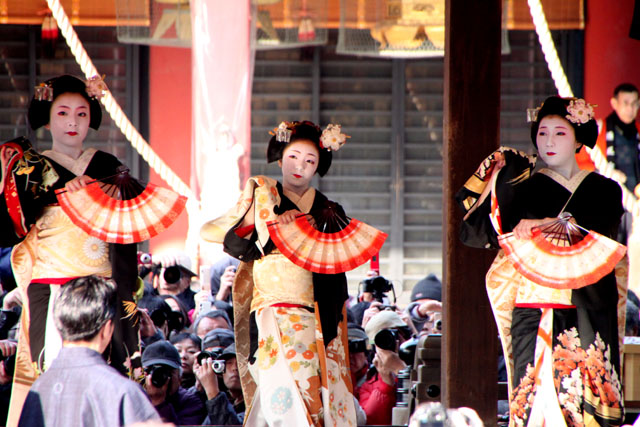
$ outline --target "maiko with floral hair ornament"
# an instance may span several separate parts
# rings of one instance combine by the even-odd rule
[[[237,205],[225,215],[204,225],[200,234],[205,240],[223,243],[226,252],[241,260],[233,287],[236,325],[236,344],[245,400],[248,405],[245,425],[356,426],[356,417],[348,364],[345,302],[347,298],[346,276],[343,272],[328,274],[315,272],[298,259],[292,261],[290,252],[285,254],[270,228],[277,223],[286,227],[306,216],[305,223],[327,226],[325,232],[340,231],[348,221],[342,208],[310,185],[315,174],[325,176],[331,164],[333,152],[341,148],[347,139],[338,125],[330,125],[323,131],[311,121],[284,122],[274,129],[268,145],[267,158],[269,162],[277,161],[282,171],[281,183],[263,175],[250,178]],[[327,216],[340,219],[327,222]],[[253,378],[248,371],[252,365]]]
[[[462,226],[461,240],[468,245],[481,248],[502,248],[488,272],[486,279],[487,289],[500,334],[509,375],[510,401],[510,425],[529,426],[552,425],[621,425],[624,419],[620,364],[620,344],[624,333],[626,290],[626,267],[615,264],[624,256],[624,247],[614,241],[623,211],[621,189],[617,183],[597,173],[579,169],[574,155],[583,145],[594,148],[598,132],[592,106],[582,99],[553,97],[547,98],[540,108],[530,111],[531,139],[546,167],[534,172],[536,157],[504,146],[489,156],[456,196],[466,212]],[[548,263],[535,264],[538,256],[561,262],[565,267],[549,271]],[[525,245],[534,251],[526,259],[518,258],[520,247]],[[591,241],[604,252],[591,253]],[[610,252],[603,250],[611,243]],[[537,248],[531,242],[540,242]]]
[[[132,302],[134,293],[138,287],[137,275],[136,244],[110,244],[89,235],[73,223],[58,205],[55,190],[65,189],[71,193],[82,189],[92,180],[113,176],[123,164],[110,153],[84,147],[84,141],[90,128],[97,130],[101,124],[102,113],[99,99],[107,88],[101,78],[96,77],[86,82],[70,75],[63,75],[49,80],[37,86],[28,110],[29,124],[35,130],[44,127],[50,132],[52,139],[51,149],[37,153],[26,139],[19,138],[0,145],[2,165],[2,184],[0,188],[0,246],[15,246],[12,253],[12,266],[23,300],[23,312],[10,414],[18,413],[30,384],[35,380],[40,371],[47,368],[60,349],[61,339],[52,321],[48,316],[49,309],[60,287],[71,279],[94,274],[111,278],[116,282],[121,311],[124,302]],[[116,323],[113,341],[106,355],[112,366],[126,374],[131,367],[131,358],[139,354],[137,328],[130,317]],[[124,318],[122,310],[117,318]]]

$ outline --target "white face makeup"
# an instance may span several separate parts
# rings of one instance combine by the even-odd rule
[[[315,144],[308,140],[296,140],[288,145],[284,150],[282,160],[278,161],[282,171],[284,189],[291,191],[301,196],[309,187],[312,179],[317,169],[319,161],[319,153]]]
[[[547,116],[542,119],[539,126],[536,141],[539,154],[542,159],[550,169],[560,173],[569,178],[574,165],[576,165],[575,152],[580,145],[576,140],[575,135],[575,131],[568,121],[557,116]],[[566,175],[569,171],[569,176]]]
[[[77,93],[63,93],[53,101],[50,112],[50,120],[46,127],[51,133],[53,141],[53,150],[57,151],[70,155],[79,155],[82,151],[82,145],[88,131],[90,120],[90,110],[88,101],[81,95]]]

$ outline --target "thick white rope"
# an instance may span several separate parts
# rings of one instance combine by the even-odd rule
[[[529,8],[544,56],[559,94],[561,97],[572,97],[574,96],[561,63],[558,56],[540,0],[528,0]],[[623,205],[627,211],[637,214],[640,213],[640,207],[637,198],[626,187],[626,186],[614,177],[612,173],[615,169],[613,164],[608,162],[606,158],[597,147],[593,149],[585,147],[599,173],[609,178],[616,180],[621,186],[623,194]]]
[[[196,200],[191,190],[155,152],[132,124],[108,89],[101,101],[114,122],[140,155],[161,178],[175,191],[191,200]],[[69,47],[87,79],[100,74],[89,57],[71,24],[59,0],[47,0],[48,5]]]

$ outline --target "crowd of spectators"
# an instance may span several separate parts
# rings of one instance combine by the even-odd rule
[[[30,411],[30,416],[24,418],[25,425],[51,425],[47,421],[54,400],[44,390],[64,386],[70,397],[85,394],[84,399],[91,399],[91,394],[84,393],[86,386],[97,381],[120,387],[120,392],[111,394],[102,404],[107,408],[126,393],[125,405],[113,413],[125,414],[114,425],[143,420],[159,420],[177,425],[240,425],[243,421],[245,406],[236,357],[231,290],[233,284],[237,262],[227,257],[211,268],[211,288],[204,286],[199,291],[194,290],[197,277],[187,257],[180,254],[155,258],[140,271],[145,280],[145,292],[138,302],[140,334],[143,347],[140,370],[131,376],[139,381],[131,381],[112,371],[100,356],[108,342],[110,323],[109,313],[101,315],[102,323],[81,340],[83,344],[66,343],[60,358],[41,376],[27,402],[29,408],[38,407],[41,411]],[[371,424],[380,425],[391,424],[391,411],[396,402],[397,373],[408,365],[398,354],[403,343],[425,333],[439,333],[437,322],[441,308],[441,284],[435,276],[429,276],[418,283],[412,294],[412,304],[403,310],[398,307],[385,287],[383,292],[367,290],[360,293],[348,311],[350,362],[359,425]],[[20,307],[19,291],[5,294],[0,324],[0,349],[4,360],[0,364],[0,399],[8,403],[11,387],[11,356],[16,350],[14,335]],[[78,399],[56,401],[55,408],[66,405],[77,407]],[[370,278],[377,284],[391,285],[386,279],[372,274]],[[90,276],[94,287],[104,287],[105,280]],[[74,368],[70,377],[63,373],[70,367]],[[106,385],[96,389],[109,390]],[[93,378],[89,383],[82,377]],[[359,310],[362,320],[357,320]]]

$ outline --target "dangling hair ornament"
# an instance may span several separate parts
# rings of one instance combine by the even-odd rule
[[[39,85],[35,87],[34,98],[39,101],[44,101],[53,102],[53,87],[49,84],[44,82],[39,84]]]
[[[281,122],[279,126],[269,133],[276,136],[276,141],[283,143],[289,143],[293,131],[289,129],[291,123],[287,122]]]
[[[589,121],[594,118],[594,114],[593,107],[598,106],[589,104],[583,99],[575,99],[570,101],[570,103],[567,109],[568,114],[565,117],[571,122],[579,126]]]
[[[89,97],[95,99],[100,100],[106,93],[108,89],[104,81],[105,75],[100,76],[96,75],[86,80],[86,91]]]
[[[540,107],[536,107],[538,108],[529,108],[526,110],[527,116],[527,122],[535,122],[537,121],[537,117],[540,110]]]
[[[341,132],[341,125],[335,124],[329,124],[322,133],[320,139],[321,147],[329,150],[330,151],[335,151],[339,150],[341,146],[345,144],[347,138],[351,137]]]

